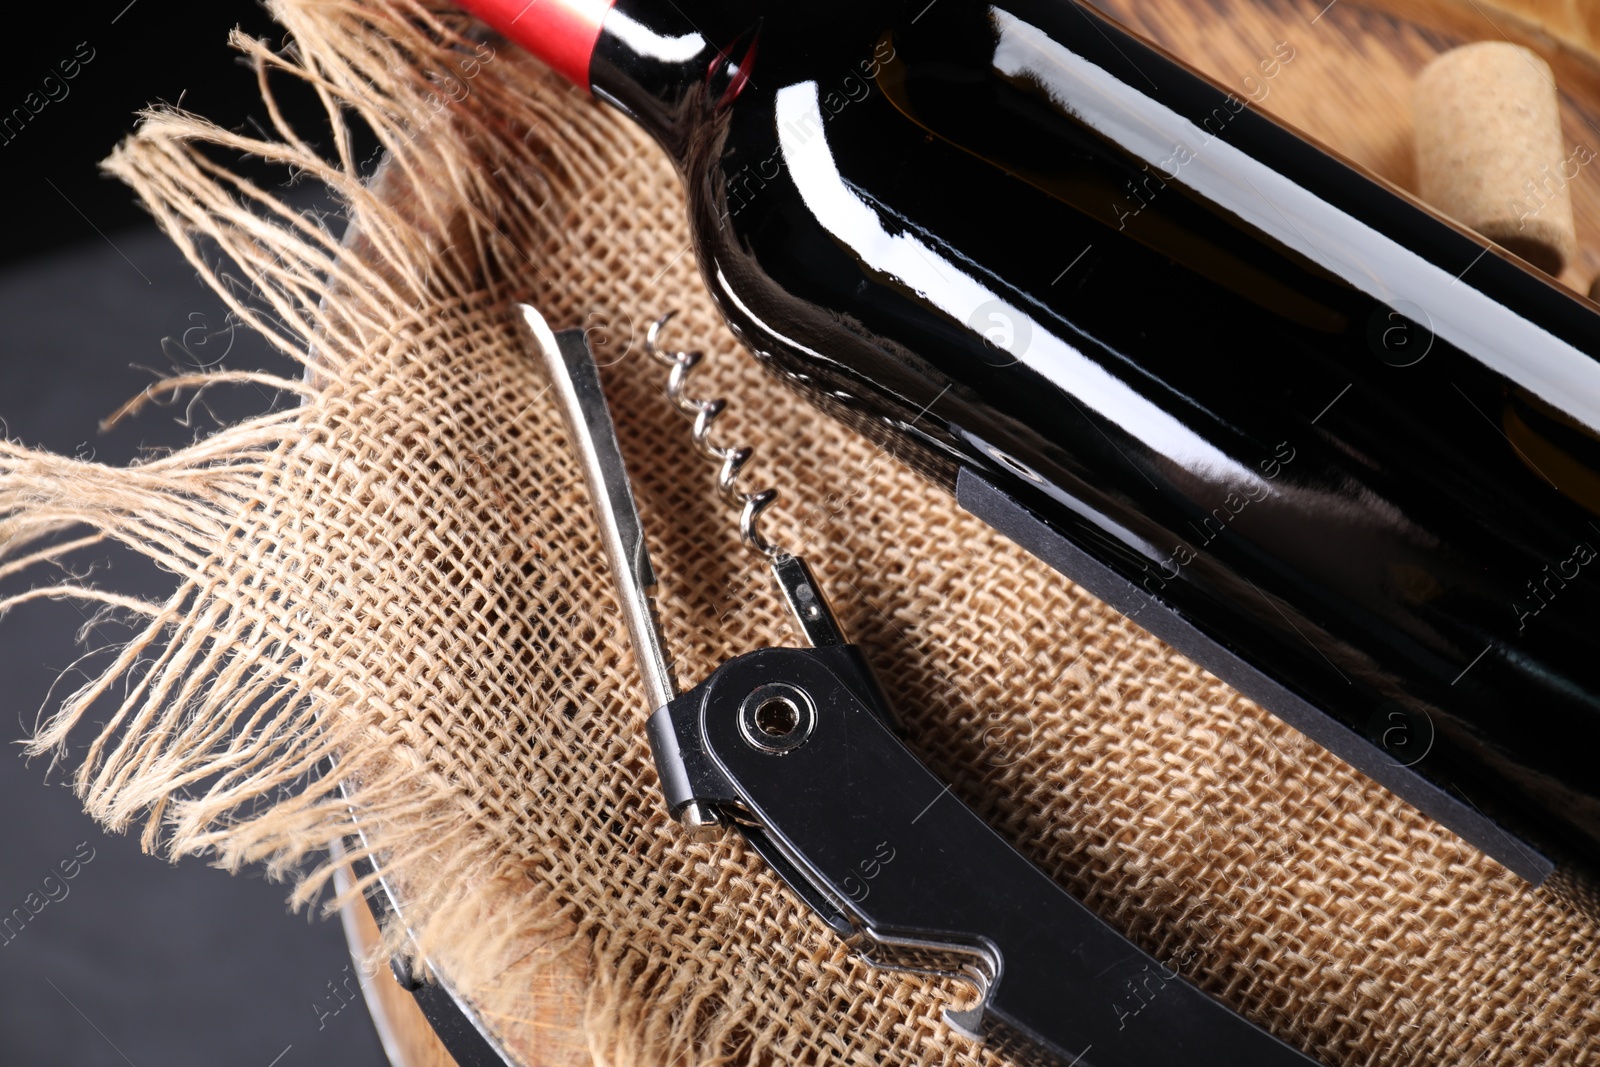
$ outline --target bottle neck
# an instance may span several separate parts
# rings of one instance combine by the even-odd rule
[[[653,136],[681,165],[687,158],[697,130],[707,118],[726,107],[747,84],[756,55],[762,21],[759,12],[763,5],[733,0],[664,3],[659,0],[614,0],[596,41],[589,72],[591,92],[621,110]]]
[[[761,21],[758,4],[743,0],[462,0],[463,6],[513,42],[546,62],[557,72],[632,117],[681,162],[700,119],[731,102],[748,81]]]
[[[505,37],[546,62],[556,71],[587,91],[590,86],[590,63],[605,20],[614,0],[465,0],[464,7]]]

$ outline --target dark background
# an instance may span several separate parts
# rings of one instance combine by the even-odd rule
[[[7,61],[0,65],[0,209],[6,213],[0,235],[0,259],[12,263],[64,245],[96,241],[149,220],[125,187],[99,173],[97,165],[133,127],[139,109],[160,103],[179,105],[231,128],[251,129],[251,119],[265,126],[266,115],[256,99],[254,76],[227,45],[228,32],[236,26],[253,36],[281,45],[284,36],[259,4],[245,0],[132,0],[90,0],[80,3],[8,5]],[[68,82],[59,67],[85,47],[94,54]]]
[[[225,365],[296,373],[293,364],[227,323],[222,309],[120,184],[99,174],[97,164],[133,126],[137,109],[156,102],[177,103],[231,127],[265,119],[251,75],[225,43],[233,26],[280,43],[281,33],[253,2],[114,1],[10,8],[7,62],[0,69],[0,146],[0,432],[25,443],[120,465],[148,447],[182,445],[223,420],[285,401],[259,389],[216,395],[210,410],[158,408],[105,434],[97,422],[162,372],[225,355]],[[384,1062],[371,1023],[359,1001],[345,1006],[352,973],[338,923],[288,912],[288,886],[268,883],[257,872],[232,878],[191,857],[174,866],[140,852],[136,836],[107,835],[90,821],[47,759],[24,762],[15,743],[104,656],[71,669],[86,647],[77,639],[92,609],[65,602],[21,606],[0,624],[0,918],[46,887],[57,895],[16,933],[0,937],[0,1064],[165,1067],[223,1063],[273,1067],[319,1064],[366,1067]],[[132,554],[98,550],[83,559],[101,587],[159,599],[174,581]],[[0,583],[0,594],[60,579],[47,569]],[[85,634],[89,648],[126,638],[128,631],[104,623]],[[93,850],[70,881],[44,883],[62,863]],[[93,49],[72,80],[61,79],[59,63]],[[69,769],[87,737],[73,743]]]

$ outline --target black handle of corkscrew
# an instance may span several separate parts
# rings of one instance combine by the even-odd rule
[[[945,1013],[953,1027],[1031,1059],[1087,1067],[1154,1067],[1180,1061],[1198,1067],[1311,1067],[1316,1064],[1182,979],[1175,970],[1133,945],[1034,866],[968,808],[899,740],[869,670],[854,645],[808,649],[767,648],[729,660],[696,688],[673,701],[652,720],[652,735],[671,734],[678,749],[697,753],[677,787],[710,802],[763,835],[816,892],[835,902],[853,926],[864,957],[881,966],[960,975],[976,981],[982,998],[970,1009]]]

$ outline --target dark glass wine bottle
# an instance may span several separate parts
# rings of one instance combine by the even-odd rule
[[[741,341],[821,408],[890,447],[978,515],[1528,879],[1600,870],[1600,626],[1600,366],[1597,310],[1530,267],[1260,113],[1249,97],[1295,61],[1292,42],[1278,43],[1230,92],[1072,0],[759,3],[730,0],[476,0],[466,5],[642,124],[675,160],[687,187],[697,253],[708,285]]]

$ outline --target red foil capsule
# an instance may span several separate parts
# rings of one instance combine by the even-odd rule
[[[615,0],[461,0],[461,6],[507,38],[544,61],[555,70],[587,91],[590,86],[589,73],[590,63],[603,21]]]

